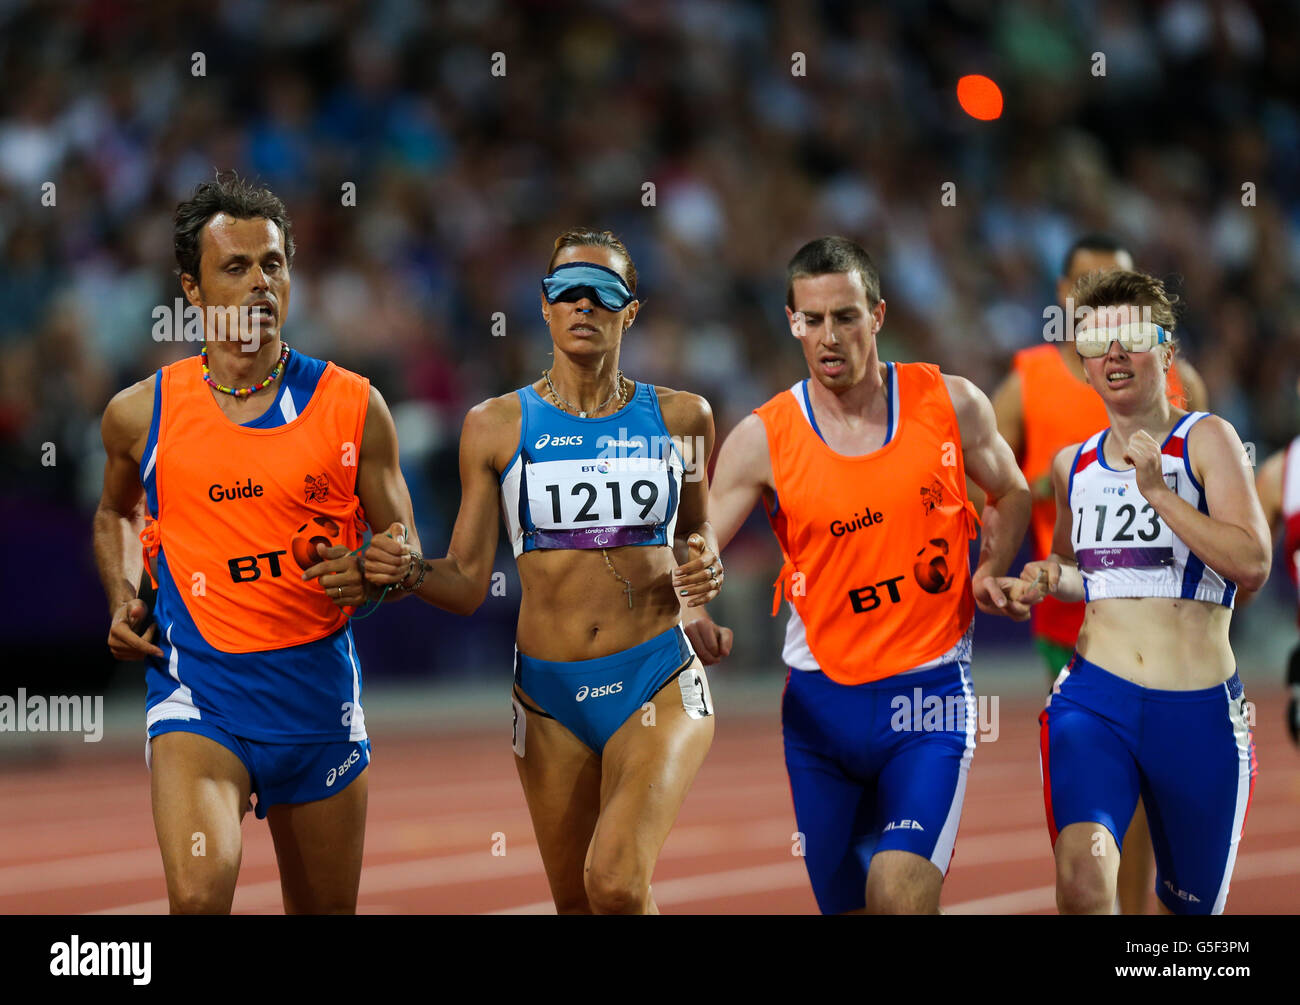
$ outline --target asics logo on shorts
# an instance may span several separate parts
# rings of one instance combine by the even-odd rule
[[[585,685],[579,688],[575,696],[576,702],[581,702],[589,697],[593,699],[619,693],[623,690],[623,680],[612,684],[599,686],[593,689]]]
[[[359,749],[354,749],[345,762],[340,765],[336,768],[331,768],[327,775],[325,783],[327,787],[331,787],[340,778],[349,771],[351,766],[360,760],[360,753]]]
[[[583,435],[573,435],[553,436],[548,433],[543,433],[536,441],[534,445],[534,449],[539,450],[547,446],[580,446],[583,442]]]

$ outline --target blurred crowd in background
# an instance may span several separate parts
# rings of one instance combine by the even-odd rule
[[[1109,231],[1129,245],[1139,268],[1165,278],[1182,298],[1181,346],[1206,379],[1211,408],[1231,420],[1262,457],[1300,431],[1300,4],[1238,0],[938,2],[591,2],[218,0],[200,5],[102,0],[57,5],[0,0],[0,453],[5,520],[39,507],[81,529],[74,551],[90,578],[88,622],[99,645],[107,624],[89,558],[89,523],[103,475],[98,419],[112,393],[199,347],[153,340],[154,311],[181,296],[172,249],[172,211],[200,182],[229,167],[266,184],[287,202],[298,244],[285,337],[294,347],[368,375],[393,407],[426,550],[441,554],[459,501],[455,440],[468,407],[535,379],[551,357],[538,291],[555,235],[576,224],[616,231],[635,257],[643,307],[620,360],[629,376],[703,393],[713,405],[720,438],[748,411],[799,377],[803,362],[783,316],[785,263],[806,239],[835,232],[860,240],[878,262],[889,313],[879,339],[883,358],[931,360],[993,392],[1016,350],[1039,342],[1064,251],[1080,232]],[[980,123],[958,109],[954,82],[968,72],[992,76],[1007,97],[1000,120]],[[58,463],[41,465],[44,443],[56,444]]]

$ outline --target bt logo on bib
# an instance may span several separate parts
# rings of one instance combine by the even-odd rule
[[[535,442],[534,449],[539,450],[549,446],[581,446],[584,438],[581,434],[575,435],[553,436],[548,433],[544,433]]]
[[[575,695],[575,700],[580,703],[589,697],[593,699],[621,692],[623,688],[623,680],[612,684],[604,685],[594,688],[590,688],[586,685],[581,686]]]

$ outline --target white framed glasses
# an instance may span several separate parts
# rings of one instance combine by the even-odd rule
[[[1158,345],[1170,341],[1170,335],[1162,326],[1149,322],[1132,323],[1093,327],[1075,331],[1075,349],[1081,357],[1094,358],[1106,355],[1112,342],[1117,341],[1126,352],[1146,352]]]

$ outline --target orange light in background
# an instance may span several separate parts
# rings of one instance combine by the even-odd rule
[[[1003,96],[997,84],[988,77],[981,75],[967,75],[960,78],[957,84],[957,98],[963,110],[974,118],[987,121],[999,118],[1003,109]]]

